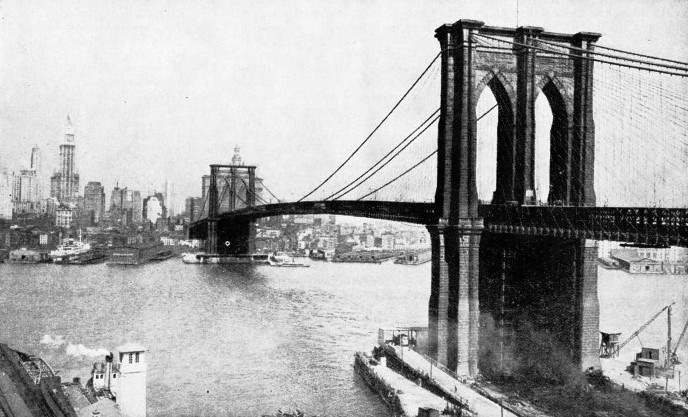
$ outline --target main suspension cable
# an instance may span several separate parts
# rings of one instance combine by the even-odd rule
[[[307,194],[298,200],[296,201],[299,202],[307,198],[319,189],[337,173],[365,144],[390,116],[424,76],[441,55],[440,51],[433,59],[420,75],[386,115],[373,130],[346,159],[341,165],[316,187]]]
[[[580,59],[590,61],[625,67],[642,70],[650,72],[654,72],[682,77],[688,77],[688,72],[684,73],[680,72],[668,71],[651,68],[635,65],[619,63],[612,61],[578,55],[570,54],[553,50],[506,40],[480,34],[473,35],[480,37],[496,41],[540,51],[552,54],[566,56],[575,59]]]
[[[337,197],[341,192],[351,186],[371,171],[408,140],[432,118],[441,110],[438,108],[426,119],[392,149],[367,170],[355,179],[329,196],[324,199],[328,200],[334,197],[335,200],[340,198],[359,186],[355,187],[343,194]],[[416,140],[419,135],[410,140],[409,144]],[[397,156],[395,155],[386,163],[388,163]],[[430,127],[428,126],[420,133],[422,133]],[[367,180],[367,177],[361,184]],[[434,119],[437,120],[438,116]],[[432,123],[434,123],[433,119]]]

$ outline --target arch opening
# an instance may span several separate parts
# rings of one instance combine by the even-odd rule
[[[536,126],[550,126],[549,135],[546,130],[536,130],[535,151],[535,175],[536,195],[539,202],[554,205],[566,205],[570,203],[571,154],[570,156],[569,119],[566,103],[559,89],[551,79],[542,87],[542,93],[536,102]]]
[[[488,203],[498,204],[513,200],[514,156],[514,113],[511,99],[504,85],[498,76],[493,74],[485,85],[490,88],[486,88],[481,91],[475,109],[477,118],[483,117],[477,122],[477,144],[476,179],[479,200]]]

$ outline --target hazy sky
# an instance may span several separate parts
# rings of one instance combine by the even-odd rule
[[[0,166],[12,170],[28,165],[31,145],[38,144],[43,150],[47,172],[54,170],[68,112],[76,130],[77,160],[83,186],[89,181],[102,181],[108,191],[116,182],[145,191],[160,188],[165,178],[173,181],[182,195],[200,195],[200,176],[208,172],[208,163],[229,163],[234,145],[240,145],[245,162],[258,165],[258,174],[277,195],[298,197],[318,183],[360,142],[440,49],[433,36],[435,27],[464,18],[480,19],[491,25],[516,26],[516,1],[331,1],[47,1],[23,0],[0,2],[2,18],[0,64]],[[688,61],[688,2],[680,0],[640,1],[565,0],[549,1],[520,0],[518,25],[538,25],[555,32],[597,31],[603,34],[602,45]]]

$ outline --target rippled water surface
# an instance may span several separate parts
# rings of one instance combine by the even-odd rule
[[[352,371],[353,352],[371,349],[376,340],[377,328],[401,325],[427,325],[427,308],[430,286],[430,264],[418,266],[325,263],[313,261],[310,268],[275,268],[267,266],[227,266],[185,265],[177,258],[161,263],[128,268],[101,265],[80,266],[0,264],[1,341],[13,348],[42,356],[66,379],[78,376],[87,379],[98,349],[112,349],[131,340],[148,347],[148,416],[200,415],[256,416],[292,406],[318,415],[390,416],[380,401]],[[600,269],[599,290],[602,328],[629,334],[668,302],[674,300],[674,338],[688,317],[688,278],[680,276],[644,276]],[[657,320],[640,336],[644,344],[665,344],[666,320]],[[636,339],[623,353],[632,356],[640,344]],[[688,348],[679,352],[688,360]]]
[[[231,266],[185,265],[177,258],[161,263],[122,268],[103,264],[82,266],[0,264],[0,302],[3,319],[0,328],[0,340],[14,348],[43,356],[65,379],[77,376],[87,379],[94,359],[80,353],[97,354],[96,349],[112,349],[128,341],[137,341],[148,348],[148,412],[149,416],[200,415],[256,416],[292,406],[314,414],[358,416],[389,415],[379,400],[352,370],[353,353],[358,350],[370,350],[376,341],[377,328],[399,325],[426,325],[430,275],[429,264],[418,266],[325,263],[313,262],[311,268],[281,268],[241,265]]]

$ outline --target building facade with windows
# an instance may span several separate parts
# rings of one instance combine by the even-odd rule
[[[79,175],[76,169],[76,159],[74,133],[74,128],[70,117],[68,114],[66,124],[66,128],[63,142],[60,146],[59,166],[59,170],[51,176],[51,197],[57,198],[60,203],[65,204],[73,203],[78,199],[79,187]]]
[[[105,195],[104,188],[100,182],[90,182],[85,186],[84,195],[84,211],[93,213],[93,220],[95,224],[99,224],[103,220],[105,212]]]

